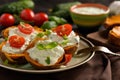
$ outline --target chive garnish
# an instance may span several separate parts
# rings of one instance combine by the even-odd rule
[[[37,46],[37,47],[39,50],[50,49],[55,48],[58,44],[55,42],[51,42],[47,44],[43,44],[39,43]]]
[[[47,64],[50,64],[50,57],[47,57],[45,61]]]

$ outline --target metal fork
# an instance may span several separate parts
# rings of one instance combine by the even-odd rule
[[[80,56],[84,53],[87,53],[95,51],[99,51],[109,54],[117,56],[120,56],[120,54],[116,53],[115,53],[111,51],[106,47],[102,46],[96,46],[92,47],[85,48],[78,50],[78,52],[74,54],[74,56],[78,57],[76,56]]]

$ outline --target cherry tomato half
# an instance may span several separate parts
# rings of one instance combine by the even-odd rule
[[[35,14],[34,19],[34,24],[40,26],[46,21],[48,21],[48,15],[46,13],[42,12]]]
[[[15,19],[14,16],[8,13],[5,13],[1,15],[0,18],[0,25],[7,27],[11,26],[15,23]]]
[[[21,11],[20,15],[21,19],[28,21],[33,21],[34,15],[35,15],[33,11],[30,9],[25,9]]]
[[[27,34],[31,34],[34,30],[34,28],[29,24],[21,22],[18,26],[18,28],[22,33]]]
[[[71,59],[72,58],[72,54],[68,53],[69,54],[65,54],[65,63],[68,63]]]
[[[22,47],[25,42],[25,39],[23,37],[16,35],[12,35],[14,36],[10,36],[9,41],[11,47],[19,48]]]
[[[64,24],[62,25],[61,25],[57,27],[56,27],[54,31],[60,36],[64,36],[67,35],[67,36],[71,33],[72,29],[72,25],[68,24]]]

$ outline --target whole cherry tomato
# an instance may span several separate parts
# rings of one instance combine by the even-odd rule
[[[54,30],[59,36],[63,36],[67,35],[67,36],[71,33],[72,29],[72,25],[68,24],[62,24],[64,25],[57,26]]]
[[[18,28],[22,33],[27,34],[31,34],[34,30],[34,28],[29,24],[22,22],[18,25]]]
[[[25,9],[21,11],[20,15],[21,19],[28,21],[33,21],[33,19],[35,14],[34,14],[33,10],[29,9]]]
[[[22,47],[25,42],[25,39],[23,37],[16,35],[12,35],[14,36],[10,36],[9,41],[11,47],[19,48]]]
[[[5,13],[1,15],[0,18],[0,25],[7,27],[11,26],[15,23],[15,19],[14,16],[8,13]]]
[[[48,15],[47,14],[43,12],[38,12],[40,13],[35,14],[34,19],[34,24],[40,26],[46,21],[48,21]]]

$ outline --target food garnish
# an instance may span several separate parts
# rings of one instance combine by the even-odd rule
[[[22,47],[25,42],[25,39],[23,37],[16,35],[12,35],[14,36],[10,36],[9,40],[10,46],[17,48],[18,48]]]
[[[29,24],[23,22],[20,22],[19,26],[18,24],[18,28],[22,33],[27,34],[31,34],[34,30],[34,28]]]
[[[50,57],[47,57],[45,61],[47,64],[50,64]]]
[[[58,44],[55,42],[51,42],[47,44],[43,44],[39,43],[37,46],[38,49],[41,50],[47,49],[51,49],[57,46]]]
[[[54,31],[60,36],[69,35],[70,34],[72,30],[72,26],[69,24],[62,24],[64,25],[57,26]]]

